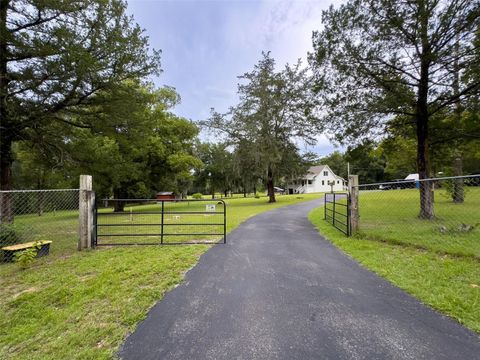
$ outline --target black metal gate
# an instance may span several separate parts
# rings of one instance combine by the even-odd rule
[[[181,200],[130,199],[106,199],[96,206],[95,210],[94,233],[92,247],[99,246],[134,245],[162,245],[226,243],[226,204],[222,199]]]
[[[337,229],[349,237],[351,233],[350,226],[350,208],[349,193],[325,193],[324,200],[324,219],[329,222]]]

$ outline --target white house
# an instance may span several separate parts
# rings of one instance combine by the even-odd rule
[[[324,192],[331,192],[333,184],[333,191],[342,191],[346,189],[347,185],[346,180],[335,174],[328,165],[319,165],[310,167],[307,174],[302,178],[298,180],[293,184],[287,185],[287,193],[290,194]]]

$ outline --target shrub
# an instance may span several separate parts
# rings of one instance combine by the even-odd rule
[[[0,247],[16,244],[23,242],[23,235],[21,230],[17,227],[16,227],[12,224],[0,224]]]
[[[34,247],[20,251],[16,252],[14,256],[14,261],[18,264],[21,269],[25,269],[29,267],[33,262],[37,255],[37,254],[41,247],[40,243],[37,242]]]
[[[192,196],[193,199],[202,199],[202,197],[203,197],[201,193],[194,193]]]
[[[255,194],[255,196],[253,196],[257,199],[260,199],[260,195],[259,194]]]

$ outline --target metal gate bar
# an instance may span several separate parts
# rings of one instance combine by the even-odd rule
[[[349,237],[351,233],[350,228],[350,201],[348,193],[325,193],[324,198],[324,219],[329,222],[337,229]],[[344,200],[347,199],[346,203],[342,203],[337,200]],[[332,204],[332,208],[328,208],[328,204]],[[337,210],[339,205],[343,211]]]
[[[135,199],[105,199],[101,200],[108,203],[115,202],[119,202],[152,205],[161,204],[161,211],[140,211],[112,212],[101,212],[95,205],[94,228],[94,233],[92,237],[92,247],[100,246],[137,245],[168,245],[191,244],[216,244],[220,241],[200,241],[196,240],[173,242],[165,242],[164,238],[168,236],[223,236],[223,243],[226,243],[226,203],[221,199],[208,200],[206,199],[183,200]],[[165,215],[203,215],[223,215],[223,222],[218,221],[209,223],[196,222],[178,223],[169,223],[165,221]],[[223,211],[169,211],[165,209],[165,204],[196,203],[215,203],[213,205],[223,205]],[[142,216],[155,215],[160,215],[160,221],[156,223],[131,223],[127,224],[119,223],[99,223],[98,219],[102,217],[127,216],[133,217],[138,215]],[[126,233],[121,231],[118,233],[99,233],[99,228],[111,229],[125,227],[141,227],[157,226],[161,232],[155,233]],[[166,231],[165,227],[169,226],[177,227],[184,226],[189,226],[208,227],[213,226],[222,227],[223,232],[189,232],[175,233]],[[112,238],[115,237],[160,237],[160,243],[144,242],[137,243],[123,242],[115,242],[101,243],[98,239],[105,238]]]

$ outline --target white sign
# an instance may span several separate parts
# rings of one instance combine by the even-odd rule
[[[216,207],[215,204],[210,204],[206,205],[206,211],[210,212],[214,212],[216,211]]]

